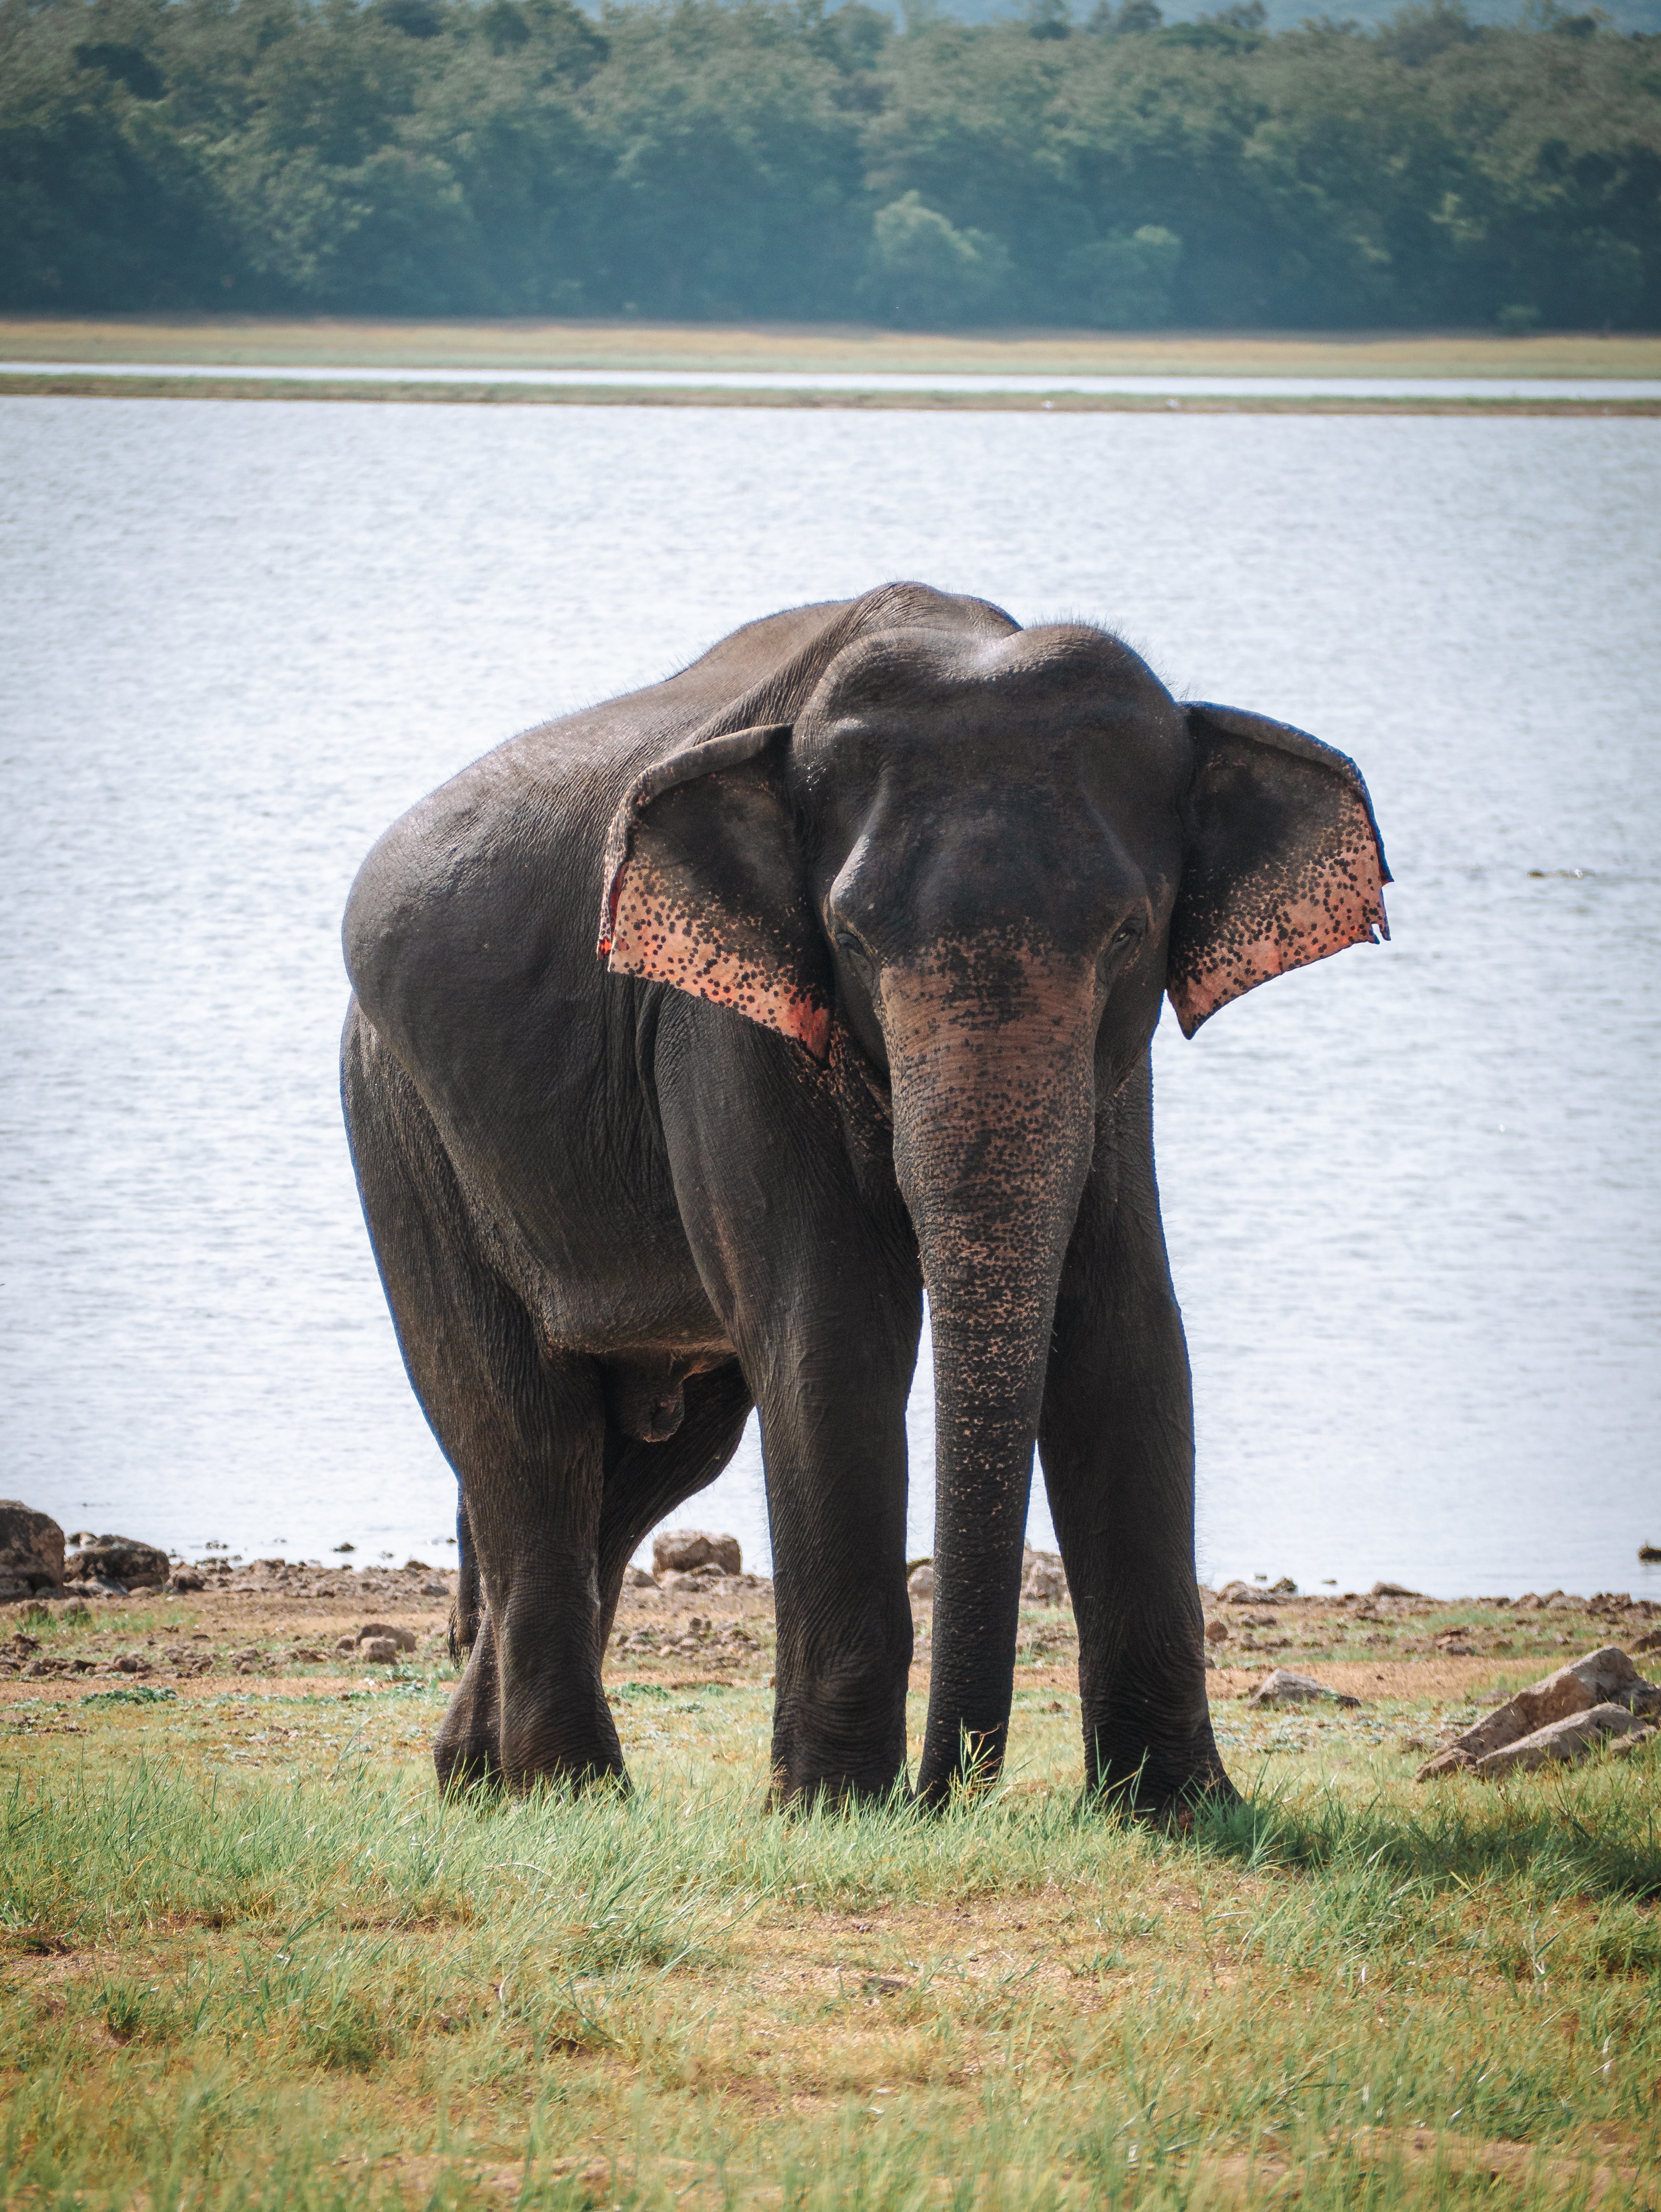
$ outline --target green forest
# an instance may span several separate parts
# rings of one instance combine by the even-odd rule
[[[1661,40],[1540,1],[1520,26],[1477,25],[1457,5],[1409,6],[1378,27],[1322,20],[1271,33],[1257,0],[1193,21],[1165,21],[1154,0],[1105,0],[1087,15],[1056,0],[976,25],[913,4],[902,24],[857,0],[654,0],[583,12],[566,0],[0,0],[0,304],[13,310],[317,312],[373,315],[858,319],[919,328],[1014,323],[1102,327],[1661,327]]]

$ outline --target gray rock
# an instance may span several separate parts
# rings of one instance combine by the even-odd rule
[[[52,1517],[16,1500],[0,1500],[0,1595],[22,1596],[46,1589],[61,1589],[65,1576],[65,1547],[64,1532]]]
[[[174,1592],[184,1593],[199,1591],[204,1588],[204,1577],[192,1568],[182,1566],[173,1570],[169,1577],[169,1586]]]
[[[907,1580],[908,1592],[912,1599],[924,1601],[932,1601],[934,1588],[934,1571],[932,1560],[926,1560],[919,1563],[912,1568]]]
[[[623,1582],[624,1589],[652,1589],[656,1587],[654,1577],[648,1571],[636,1565],[631,1565],[625,1569]]]
[[[1579,1713],[1555,1721],[1475,1760],[1473,1771],[1482,1778],[1491,1778],[1514,1771],[1530,1771],[1553,1761],[1573,1761],[1581,1758],[1608,1737],[1643,1733],[1645,1725],[1621,1705],[1603,1702]]]
[[[1206,1640],[1209,1643],[1215,1644],[1228,1640],[1232,1632],[1227,1624],[1220,1620],[1214,1619],[1207,1624],[1204,1633]]]
[[[1590,1711],[1606,1703],[1615,1705],[1628,1714],[1661,1702],[1661,1687],[1642,1682],[1628,1654],[1612,1644],[1576,1659],[1524,1690],[1463,1734],[1421,1769],[1418,1779],[1427,1780],[1449,1772],[1487,1769],[1484,1763],[1491,1754],[1518,1743],[1555,1723]]]
[[[417,1638],[413,1631],[405,1626],[371,1620],[361,1626],[357,1632],[357,1642],[360,1647],[373,1642],[390,1641],[397,1651],[414,1651],[417,1647]]]
[[[1374,1600],[1381,1597],[1409,1598],[1418,1597],[1421,1594],[1395,1582],[1379,1581],[1373,1584],[1369,1594]]]
[[[392,1637],[374,1637],[362,1642],[356,1646],[359,1657],[373,1663],[382,1664],[395,1664],[399,1656],[401,1646]]]
[[[1246,1704],[1257,1707],[1330,1699],[1345,1707],[1356,1708],[1361,1704],[1358,1698],[1337,1692],[1311,1678],[1286,1668],[1275,1668],[1245,1695]]]
[[[1612,1756],[1620,1757],[1629,1755],[1661,1738],[1661,1729],[1653,1725],[1646,1723],[1631,1732],[1613,1741],[1609,1747]]]
[[[65,1559],[64,1573],[66,1579],[91,1581],[105,1587],[114,1584],[126,1590],[141,1583],[160,1587],[167,1583],[171,1568],[166,1552],[136,1540],[105,1533]]]
[[[711,1565],[724,1573],[736,1575],[742,1571],[741,1547],[737,1537],[692,1530],[662,1531],[653,1540],[654,1575],[660,1577],[671,1572],[687,1572]]]
[[[1261,1601],[1264,1593],[1259,1586],[1236,1579],[1225,1584],[1217,1593],[1219,1602],[1232,1604],[1256,1603]]]
[[[1020,1594],[1025,1601],[1054,1605],[1069,1602],[1069,1589],[1059,1554],[1037,1553],[1026,1555]]]

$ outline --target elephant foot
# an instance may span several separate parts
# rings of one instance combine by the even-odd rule
[[[1135,1820],[1179,1833],[1189,1833],[1203,1814],[1242,1802],[1240,1794],[1220,1764],[1195,1771],[1175,1783],[1149,1778],[1147,1773],[1116,1783],[1105,1779],[1095,1784],[1095,1793],[1100,1801],[1120,1803]]]
[[[599,1751],[586,1758],[565,1749],[539,1757],[534,1746],[512,1742],[505,1753],[498,1732],[470,1725],[465,1717],[456,1722],[453,1707],[434,1741],[434,1761],[439,1788],[445,1796],[471,1790],[521,1795],[544,1789],[575,1794],[601,1787],[626,1796],[633,1787],[623,1763]]]
[[[784,1767],[775,1767],[765,1802],[767,1810],[782,1813],[807,1813],[821,1808],[836,1810],[856,1807],[881,1808],[910,1802],[910,1793],[903,1774],[897,1771],[886,1777],[819,1775],[797,1779]]]
[[[544,1786],[575,1791],[598,1785],[626,1791],[630,1786],[615,1729],[603,1695],[561,1694],[561,1685],[544,1679],[512,1685],[504,1692],[495,1625],[488,1614],[434,1742],[435,1767],[441,1792],[475,1788],[522,1794]]]

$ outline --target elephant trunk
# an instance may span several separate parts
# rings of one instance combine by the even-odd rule
[[[881,1006],[892,1088],[896,1171],[916,1229],[930,1304],[935,1363],[937,1475],[934,1647],[929,1713],[917,1788],[926,1800],[943,1799],[956,1775],[990,1778],[1001,1762],[1011,1705],[1022,1554],[1031,1468],[1060,1273],[1092,1153],[1094,1114],[1092,974],[1027,955],[1001,953],[920,971],[884,971]]]

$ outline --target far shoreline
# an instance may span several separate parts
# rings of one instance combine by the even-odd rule
[[[484,385],[494,370],[541,368],[727,372],[1427,378],[1584,378],[1615,380],[1661,377],[1661,333],[1536,332],[1515,337],[1482,329],[1348,331],[1105,331],[1019,326],[914,332],[851,324],[666,322],[625,317],[483,320],[142,313],[100,314],[0,313],[0,360],[21,364],[150,362],[159,369],[187,362],[211,366],[475,369]]]
[[[946,411],[961,414],[1032,412],[1080,414],[1452,416],[1480,420],[1535,417],[1652,418],[1661,415],[1661,398],[1564,398],[1460,397],[1122,393],[876,391],[621,386],[597,379],[593,385],[551,386],[478,382],[435,384],[389,375],[386,382],[238,376],[234,369],[221,376],[102,374],[91,369],[0,372],[0,398],[374,404],[405,405],[646,408],[758,408],[819,411]]]

